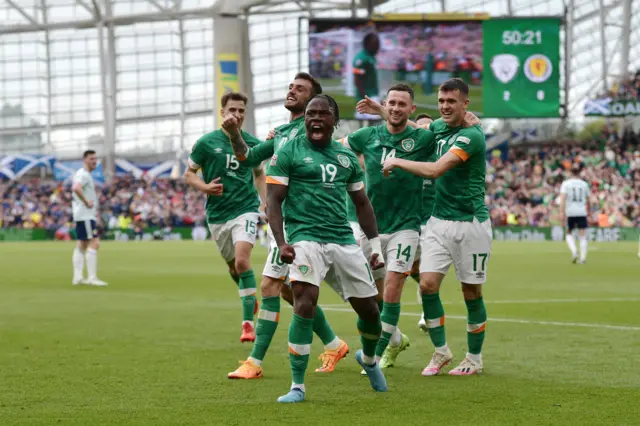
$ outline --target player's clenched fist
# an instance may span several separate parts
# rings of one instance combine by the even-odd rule
[[[294,247],[288,244],[283,245],[279,247],[281,261],[282,261],[287,264],[292,264],[293,260],[295,259],[296,255]]]
[[[271,130],[268,133],[266,140],[269,140],[274,138],[276,133],[276,129],[275,128]]]
[[[230,114],[229,114],[223,117],[223,119],[222,128],[226,131],[231,135],[237,134],[239,130],[238,126],[239,124],[238,120],[234,115]]]
[[[220,179],[219,177],[213,180],[209,183],[205,185],[203,192],[209,195],[214,196],[221,196],[223,192],[223,184],[219,183]]]
[[[384,161],[383,166],[383,172],[384,176],[389,176],[390,172],[397,166],[396,158],[388,158]]]

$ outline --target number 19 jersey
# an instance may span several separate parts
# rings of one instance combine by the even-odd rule
[[[190,168],[201,169],[204,182],[209,183],[214,179],[220,177],[219,183],[224,184],[222,196],[208,196],[206,204],[207,223],[212,224],[225,223],[245,213],[257,212],[260,203],[257,191],[254,186],[253,169],[239,163],[234,154],[230,140],[222,130],[217,130],[201,137],[194,146],[188,160]],[[242,137],[250,148],[260,143],[258,139],[246,132],[242,131]]]
[[[346,203],[349,191],[358,191],[364,187],[363,174],[356,156],[348,149],[336,141],[332,141],[329,146],[322,148],[317,147],[308,140],[305,134],[285,143],[272,158],[267,173],[267,183],[288,186],[288,192],[283,207],[283,215],[285,219],[285,229],[288,243],[292,244],[302,241],[312,241],[320,243],[355,244],[353,233],[347,220]]]

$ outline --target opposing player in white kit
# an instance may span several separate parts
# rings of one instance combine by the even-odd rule
[[[97,253],[100,241],[98,236],[97,223],[98,200],[93,179],[91,173],[97,166],[97,160],[96,151],[88,150],[83,153],[83,167],[77,170],[73,178],[72,191],[72,204],[73,218],[76,228],[77,244],[72,257],[73,268],[74,269],[72,285],[84,284],[98,286],[107,286],[106,282],[99,280],[97,276]],[[83,274],[86,255],[87,279],[83,279]]]
[[[560,193],[560,209],[562,217],[562,223],[566,223],[567,230],[566,237],[566,241],[572,254],[573,263],[585,264],[588,248],[588,242],[585,230],[588,228],[588,217],[590,213],[589,204],[588,200],[590,192],[589,184],[580,178],[581,167],[577,165],[572,166],[572,177],[564,181],[561,186]],[[573,233],[574,229],[578,229],[580,244],[580,254],[579,259],[575,239]]]

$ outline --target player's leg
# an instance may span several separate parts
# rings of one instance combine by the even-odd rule
[[[421,227],[420,240],[414,262],[411,271],[411,277],[418,283],[417,290],[417,296],[418,304],[422,305],[422,294],[420,288],[420,259],[421,259],[423,243],[426,232],[426,224]],[[428,328],[424,316],[423,312],[420,319],[418,322],[418,326],[423,332],[428,333]]]
[[[587,221],[586,217],[580,218],[580,222],[578,225],[578,230],[580,246],[580,256],[579,263],[583,265],[586,261],[588,249],[588,241],[586,233]]]
[[[293,245],[297,256],[290,268],[290,275],[294,300],[294,314],[289,328],[288,339],[289,352],[292,375],[292,384],[289,392],[278,398],[278,402],[287,403],[302,402],[305,398],[306,390],[304,380],[308,365],[313,335],[313,320],[319,292],[319,286],[325,275],[329,265],[323,253],[323,246],[315,242],[302,241]]]
[[[452,262],[452,258],[446,236],[447,229],[452,222],[430,218],[423,240],[420,269],[421,273],[420,287],[422,298],[423,313],[428,331],[429,337],[435,349],[429,364],[422,371],[422,376],[434,376],[439,374],[441,370],[452,361],[453,356],[446,342],[445,323],[445,314],[439,291],[443,280]]]
[[[231,233],[234,248],[235,270],[239,278],[239,293],[242,300],[243,310],[243,321],[241,342],[255,341],[254,317],[257,312],[258,305],[256,297],[257,287],[254,271],[251,266],[251,254],[256,238],[258,215],[257,213],[250,213],[241,216],[235,219]]]
[[[460,365],[449,372],[450,375],[470,375],[483,372],[482,347],[484,342],[487,314],[482,295],[482,286],[486,282],[488,266],[491,254],[492,240],[492,233],[490,219],[480,224],[475,218],[473,222],[458,223],[460,235],[464,235],[463,239],[458,237],[458,249],[454,258],[457,279],[462,283],[462,290],[467,311],[467,331],[468,351],[465,358]]]
[[[90,285],[99,286],[106,286],[108,284],[97,277],[98,253],[100,245],[100,239],[98,235],[98,230],[95,221],[91,220],[92,221],[86,221],[91,229],[87,229],[88,236],[90,237],[86,251],[87,278],[86,283]]]
[[[377,391],[387,391],[387,385],[386,380],[375,357],[375,352],[382,330],[382,326],[380,314],[375,296],[378,292],[373,281],[373,275],[368,262],[360,248],[356,245],[348,245],[328,244],[327,247],[331,262],[331,266],[326,275],[325,280],[344,300],[348,300],[358,315],[357,327],[361,336],[362,350],[357,351],[356,360],[363,368],[370,381],[372,388]]]
[[[72,285],[84,284],[85,282],[83,275],[85,263],[85,255],[89,242],[87,231],[84,221],[76,221],[76,235],[77,243],[72,255],[73,275]]]
[[[565,240],[572,254],[572,259],[573,263],[577,263],[578,257],[577,247],[576,245],[575,238],[572,231],[576,228],[574,218],[570,217],[567,220],[567,228]]]
[[[408,337],[399,331],[398,324],[400,316],[400,301],[404,284],[410,272],[419,243],[419,233],[415,231],[400,231],[389,237],[384,248],[387,272],[385,282],[383,309],[381,313],[383,331],[376,350],[376,356],[382,358],[381,369],[393,366],[399,353],[407,349],[411,345]]]

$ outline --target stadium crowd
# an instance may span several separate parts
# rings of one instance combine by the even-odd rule
[[[616,82],[607,90],[597,94],[594,98],[599,99],[626,100],[636,100],[640,101],[640,69],[633,74],[630,74],[628,77]]]
[[[590,200],[591,210],[590,225],[599,227],[620,226],[640,226],[640,135],[627,131],[620,137],[617,132],[605,132],[602,137],[587,144],[554,144],[516,145],[510,148],[505,162],[498,152],[488,153],[487,200],[494,226],[549,226],[561,224],[558,200],[560,186],[573,162],[584,164],[583,178],[591,184],[592,190]],[[149,180],[136,180],[131,177],[120,177],[100,189],[100,211],[102,226],[107,229],[136,230],[146,227],[167,227],[203,225],[205,218],[205,197],[182,182],[165,179]],[[71,228],[71,194],[69,186],[51,180],[32,179],[15,182],[0,182],[0,227],[45,228],[53,234],[67,234]]]

